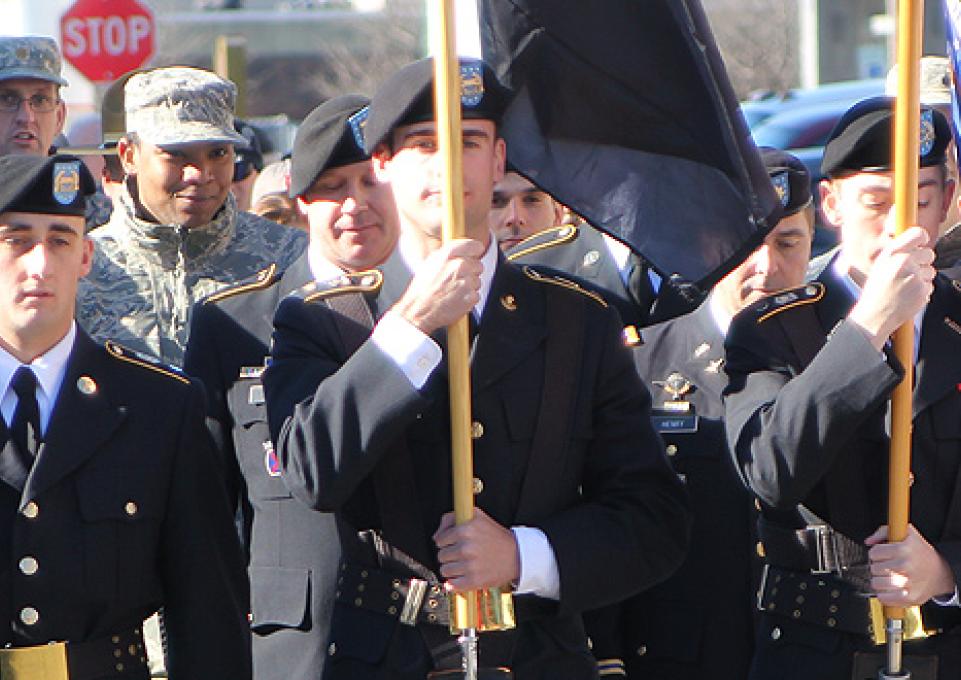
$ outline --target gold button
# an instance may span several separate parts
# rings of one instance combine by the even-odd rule
[[[827,619],[827,625],[830,627],[835,627],[837,622],[836,623],[836,619],[832,617]]]
[[[137,514],[138,510],[137,504],[133,501],[129,501],[125,504],[124,509],[127,515],[132,517]]]
[[[666,450],[667,455],[672,456],[676,455],[678,448],[675,444],[671,444],[667,445]]]
[[[646,646],[647,645],[640,645],[637,649],[637,655],[640,656],[644,656],[646,655],[648,650]]]
[[[776,641],[780,639],[782,634],[780,628],[778,627],[774,627],[776,628],[773,628],[770,635],[771,639]]]
[[[474,477],[472,481],[472,490],[474,495],[477,495],[483,492],[484,488],[484,483],[480,478]]]
[[[517,307],[516,299],[512,294],[507,294],[501,297],[500,301],[505,310],[510,311],[516,311]]]
[[[19,569],[24,575],[31,576],[36,574],[39,565],[36,559],[30,556],[24,556],[19,562]]]
[[[392,616],[396,615],[397,613],[397,608],[394,606],[389,606],[387,612]]]
[[[23,608],[20,613],[20,620],[25,624],[29,626],[35,625],[39,620],[39,612],[34,608],[29,606]]]
[[[798,619],[801,617],[801,611],[799,610],[794,610],[792,613],[793,618]]]
[[[124,664],[122,662],[118,662],[115,666],[116,670],[119,672],[123,672],[124,668]]]
[[[800,605],[804,603],[805,599],[803,595],[800,595],[796,597],[796,603]]]
[[[478,421],[473,421],[471,424],[471,439],[477,439],[481,438],[484,434],[484,428],[482,424]]]
[[[77,387],[80,392],[85,395],[92,395],[96,393],[97,389],[97,383],[89,376],[84,375],[78,378],[77,383]]]
[[[764,558],[766,554],[765,549],[763,543],[759,541],[756,545],[756,552],[759,558]]]
[[[36,502],[30,500],[25,506],[22,513],[26,518],[30,519],[34,519],[38,516],[39,508]]]

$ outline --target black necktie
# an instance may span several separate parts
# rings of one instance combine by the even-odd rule
[[[650,309],[655,297],[655,292],[648,273],[648,266],[640,256],[632,252],[629,257],[630,270],[628,276],[628,292],[641,311],[646,314]]]
[[[11,381],[11,386],[18,398],[11,425],[11,433],[14,441],[22,454],[28,454],[31,458],[37,455],[41,439],[39,406],[36,397],[37,380],[34,372],[26,366],[21,366],[15,373]]]

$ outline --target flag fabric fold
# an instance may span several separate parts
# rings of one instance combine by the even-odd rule
[[[600,229],[622,241],[644,257],[663,278],[694,295],[703,294],[756,247],[780,216],[780,204],[744,121],[699,0],[606,0],[592,4],[579,0],[480,0],[482,54],[513,95],[503,119],[502,133],[507,142],[509,164]]]

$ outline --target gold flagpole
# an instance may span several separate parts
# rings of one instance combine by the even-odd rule
[[[899,0],[897,7],[897,67],[898,87],[895,107],[894,154],[894,191],[896,230],[898,234],[917,223],[920,119],[920,63],[923,25],[923,0]],[[914,333],[913,321],[908,321],[898,328],[893,338],[895,356],[904,368],[904,376],[892,394],[890,459],[889,467],[888,541],[897,542],[906,539],[909,519],[909,495],[911,454]],[[887,638],[887,670],[881,674],[881,678],[901,678],[907,676],[902,669],[901,647],[904,631],[905,607],[884,607]]]
[[[460,75],[455,43],[454,0],[434,0],[433,4],[439,20],[433,47],[435,75],[435,96],[438,150],[445,162],[445,174],[442,192],[445,215],[443,226],[443,238],[445,242],[465,236],[463,196],[462,155],[462,128],[460,104]],[[472,486],[471,397],[469,366],[469,329],[467,317],[463,316],[447,328],[447,339],[452,447],[452,469],[454,510],[456,522],[460,524],[471,521],[474,511]],[[455,595],[455,607],[462,610],[467,622],[477,621],[477,605],[476,592]]]

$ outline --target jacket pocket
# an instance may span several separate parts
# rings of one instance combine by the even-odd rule
[[[251,590],[252,630],[258,633],[265,633],[277,628],[295,628],[307,631],[311,626],[309,601],[311,583],[310,570],[303,568],[259,567],[249,567],[249,574]]]

